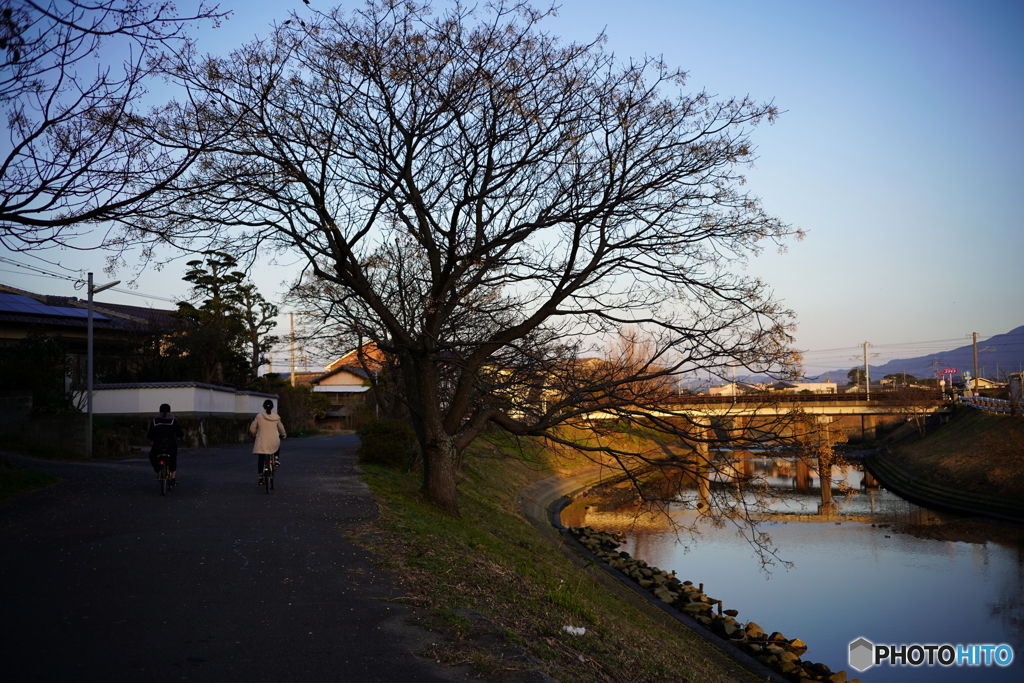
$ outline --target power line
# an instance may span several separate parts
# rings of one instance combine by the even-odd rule
[[[0,262],[20,267],[29,273],[0,269],[0,272],[7,272],[17,274],[60,279],[77,283],[84,281],[80,278],[77,278],[64,274],[46,270],[46,269],[17,262],[5,257],[0,257]],[[138,297],[176,303],[176,300],[155,295],[132,291],[120,288],[111,288],[111,291]]]
[[[949,339],[916,341],[912,342],[904,342],[885,344],[872,344],[872,347],[878,349],[897,349],[907,347],[920,347],[924,350],[952,351],[945,344],[955,343],[959,342],[963,346],[970,345],[964,341],[970,336],[965,334],[965,337],[961,337]],[[861,348],[857,346],[843,347],[831,349],[813,350],[801,350],[800,353],[804,355],[843,352]],[[1016,345],[1024,342],[1002,342],[999,346],[1005,346]],[[978,335],[983,336],[987,339],[999,335]],[[935,346],[931,349],[925,348],[929,345],[943,345],[941,346]],[[1006,335],[1013,337],[1017,337],[1021,335]]]

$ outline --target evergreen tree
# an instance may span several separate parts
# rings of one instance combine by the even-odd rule
[[[245,273],[237,269],[237,259],[223,251],[206,251],[203,258],[187,262],[189,269],[182,279],[193,284],[191,300],[178,302],[178,315],[186,324],[185,330],[174,339],[172,351],[188,359],[194,378],[207,383],[246,386],[257,376],[259,367],[276,338],[266,335],[276,324],[273,319],[277,312],[277,307],[266,301],[251,282],[247,282]]]

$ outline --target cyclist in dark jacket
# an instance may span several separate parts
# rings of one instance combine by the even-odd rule
[[[155,472],[159,472],[159,466],[157,456],[162,455],[170,456],[168,462],[172,485],[177,486],[176,474],[177,442],[184,434],[176,418],[172,415],[168,404],[161,404],[159,413],[151,422],[146,436],[153,442],[149,458]]]

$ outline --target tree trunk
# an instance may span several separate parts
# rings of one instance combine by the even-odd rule
[[[425,452],[425,485],[426,491],[431,501],[450,514],[456,517],[460,517],[457,495],[456,480],[458,453],[453,439],[445,435],[440,437],[434,436],[427,441]]]
[[[438,381],[430,357],[413,355],[408,349],[398,349],[411,420],[423,454],[423,490],[432,502],[453,516],[460,517],[456,487],[456,474],[459,454],[454,438],[444,432],[443,417],[437,392]]]

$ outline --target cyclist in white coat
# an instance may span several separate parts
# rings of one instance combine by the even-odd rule
[[[267,457],[274,457],[275,466],[280,465],[278,452],[279,452],[281,440],[287,436],[279,415],[272,412],[275,404],[268,398],[263,404],[264,412],[257,415],[251,424],[249,429],[250,433],[256,437],[253,452],[258,455],[258,472],[260,476],[258,484],[264,485],[263,471]]]

